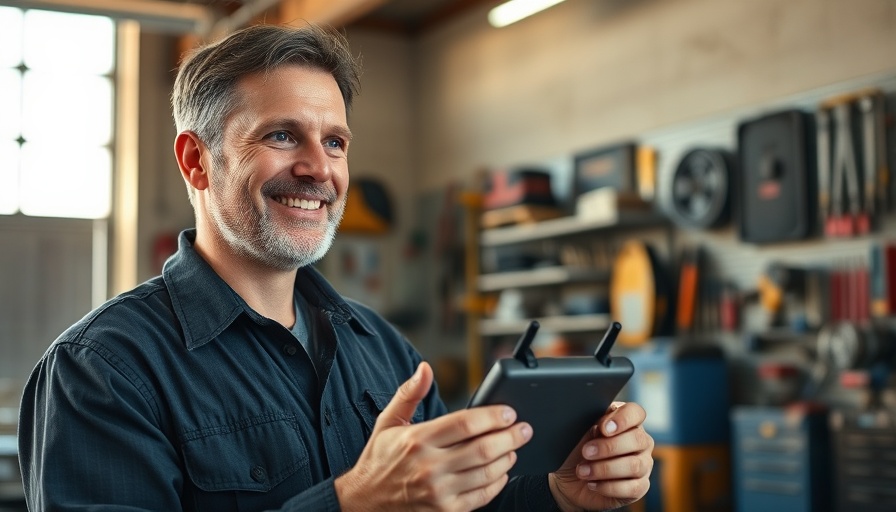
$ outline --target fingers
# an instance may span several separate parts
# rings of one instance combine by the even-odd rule
[[[363,500],[367,509],[392,510],[402,503],[407,510],[472,510],[484,506],[496,496],[508,481],[507,473],[516,461],[515,451],[532,437],[532,428],[526,423],[515,424],[517,417],[514,409],[501,405],[480,407],[458,411],[427,421],[411,425],[411,420],[418,405],[431,389],[433,377],[429,364],[421,363],[413,377],[401,385],[393,398],[378,417],[372,434],[355,467],[337,479],[337,492],[341,504]]]
[[[429,431],[428,438],[435,446],[446,447],[475,438],[487,433],[506,428],[514,424],[517,418],[516,413],[512,408],[504,405],[492,405],[460,410],[427,422],[426,426]]]
[[[516,424],[512,424],[440,448],[428,466],[433,472],[429,475],[438,479],[437,488],[439,494],[455,496],[454,500],[470,504],[460,509],[470,510],[482,507],[492,500],[508,481],[507,473],[517,460],[515,451],[532,437],[532,427],[525,423]],[[492,411],[480,410],[486,408],[477,408],[459,412],[453,423],[463,423],[489,425],[488,421],[477,423],[476,419],[500,417]],[[434,421],[412,426],[418,434],[431,426]]]
[[[505,460],[509,455],[513,455],[515,461],[515,451],[527,443],[532,437],[533,432],[531,426],[527,423],[518,423],[507,428],[486,434],[455,445],[447,455],[445,463],[446,469],[455,472],[463,471],[472,468],[483,468],[487,471],[495,471],[487,466],[497,461]],[[503,472],[509,470],[510,466],[506,466]]]
[[[642,427],[646,414],[643,408],[633,403],[614,402],[608,412],[595,427],[599,428],[601,435],[597,435],[582,446],[582,456],[586,461],[576,467],[576,472],[579,478],[591,480],[604,480],[640,478],[649,475],[653,465],[652,453],[654,446],[654,440]]]
[[[588,489],[606,497],[622,501],[620,505],[642,498],[648,492],[650,485],[650,479],[646,478],[617,480],[589,481],[587,484]]]
[[[646,417],[646,411],[639,405],[635,403],[614,402],[599,423],[600,427],[600,432],[605,436],[610,437],[642,425]]]
[[[505,473],[502,477],[486,486],[478,488],[462,493],[458,495],[459,508],[463,510],[474,510],[483,507],[492,501],[505,486],[509,479]]]
[[[644,429],[639,426],[611,437],[599,437],[591,440],[584,444],[582,448],[582,455],[587,461],[604,460],[625,455],[643,452],[652,453],[654,442],[651,436],[644,431]]]
[[[509,479],[508,472],[517,461],[517,454],[512,451],[487,464],[469,469],[455,474],[453,485],[468,490],[458,493],[458,501],[464,504],[463,509],[468,510],[477,509],[491,502],[506,484]]]
[[[427,362],[421,362],[412,377],[400,386],[395,395],[376,420],[375,430],[396,426],[409,425],[417,406],[430,390],[433,379],[432,369]]]
[[[640,478],[648,476],[653,467],[652,449],[646,449],[610,458],[601,458],[589,460],[577,466],[576,473],[580,479],[591,480],[610,480]]]

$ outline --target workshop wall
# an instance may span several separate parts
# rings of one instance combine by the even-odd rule
[[[469,176],[482,166],[505,166],[569,154],[679,123],[759,104],[845,80],[893,69],[896,44],[896,4],[890,0],[853,0],[719,2],[711,0],[609,0],[603,1],[570,0],[510,27],[495,30],[487,24],[485,7],[421,37],[418,80],[419,143],[423,189],[433,189],[459,176]]]
[[[487,5],[421,35],[415,42],[414,77],[416,96],[414,105],[417,196],[417,221],[424,226],[437,226],[445,193],[453,183],[473,185],[476,174],[484,169],[536,164],[549,167],[555,174],[556,193],[565,194],[574,154],[622,141],[637,140],[656,146],[660,155],[660,186],[685,147],[703,142],[733,148],[737,121],[779,107],[811,108],[819,99],[854,87],[879,84],[891,87],[896,73],[896,4],[890,0],[851,0],[718,2],[710,0],[570,0],[509,27],[494,29],[486,23]],[[674,251],[684,245],[704,242],[723,264],[719,271],[746,288],[754,286],[760,270],[771,260],[799,261],[809,249],[820,259],[866,255],[870,240],[778,244],[765,248],[742,244],[733,228],[703,232],[678,231]],[[431,304],[427,328],[422,331],[428,356],[455,355],[463,351],[462,330],[446,330],[438,321],[445,298],[437,277],[453,270],[430,246],[424,285]],[[364,55],[367,69],[374,69],[383,63],[377,56]]]

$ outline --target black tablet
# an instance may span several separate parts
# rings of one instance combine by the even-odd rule
[[[533,321],[518,343],[511,358],[500,359],[493,366],[469,401],[468,407],[496,404],[510,405],[517,411],[518,421],[528,422],[533,428],[533,438],[517,452],[518,460],[509,473],[511,476],[527,474],[547,474],[558,469],[583,437],[604,413],[633,374],[634,369],[630,360],[624,357],[610,357],[609,352],[621,327],[618,322],[613,323],[596,349],[594,356],[547,357],[535,358],[529,346],[538,328],[538,323]]]

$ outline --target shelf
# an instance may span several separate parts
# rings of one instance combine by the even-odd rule
[[[486,292],[514,288],[528,287],[585,282],[606,281],[609,277],[609,271],[587,268],[580,268],[556,266],[525,270],[485,274],[478,276],[478,290]]]
[[[517,225],[508,227],[489,229],[481,231],[479,243],[482,247],[493,246],[540,240],[559,236],[576,234],[596,230],[634,227],[655,226],[660,227],[667,223],[666,219],[660,214],[655,212],[639,212],[624,212],[620,218],[593,220],[583,220],[575,216],[571,216],[534,223]]]
[[[540,325],[540,330],[560,333],[599,331],[608,327],[610,323],[610,314],[591,314],[587,315],[555,316],[536,318]],[[480,334],[484,336],[513,335],[521,335],[529,325],[530,319],[511,320],[489,319],[482,319],[479,325]]]

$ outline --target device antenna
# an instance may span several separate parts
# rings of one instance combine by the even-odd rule
[[[599,362],[605,366],[609,366],[611,359],[609,353],[622,327],[620,323],[614,321],[611,324],[598,345],[595,351],[594,356]]]
[[[538,366],[537,361],[531,348],[531,344],[540,326],[538,321],[533,320],[518,341],[512,353],[512,357],[522,362],[527,368],[534,368]]]

